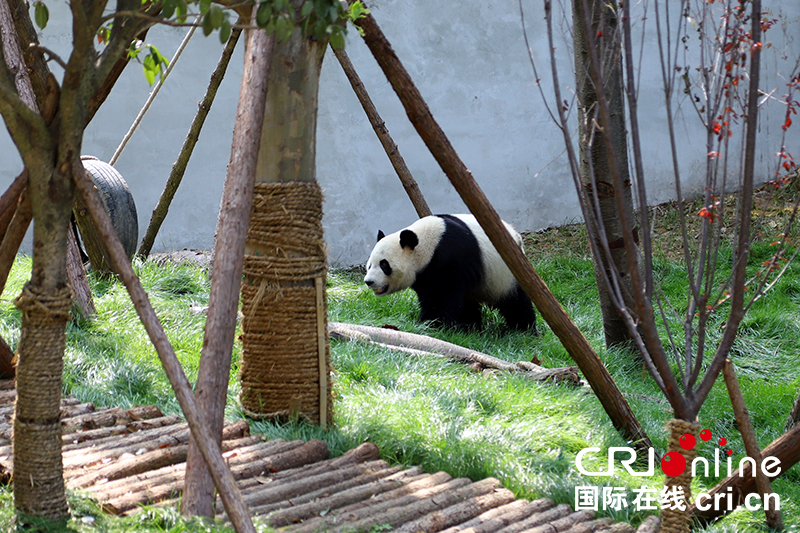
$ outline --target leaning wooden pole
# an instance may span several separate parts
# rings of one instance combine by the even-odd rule
[[[603,364],[588,342],[563,309],[506,230],[500,218],[464,163],[460,159],[441,128],[435,120],[418,90],[372,16],[368,14],[355,22],[364,32],[364,39],[401,101],[411,122],[469,209],[475,216],[502,257],[562,344],[580,368],[616,428],[642,452],[651,446],[649,439],[635,417],[626,400]]]
[[[200,104],[178,156],[172,168],[164,189],[152,214],[148,227],[137,252],[138,256],[145,258],[149,255],[158,233],[166,217],[173,199],[181,182],[205,121],[224,77],[242,30],[234,27],[217,65],[212,75],[204,97]]]
[[[199,448],[210,470],[226,511],[237,532],[256,532],[238,488],[230,471],[222,458],[220,450],[195,402],[191,387],[142,285],[127,257],[100,198],[81,162],[76,158],[73,162],[72,172],[78,193],[85,203],[106,247],[115,270],[126,287],[139,316],[154,346]]]
[[[726,359],[722,372],[731,401],[737,425],[741,434],[747,455],[755,460],[756,468],[755,486],[762,497],[762,501],[766,501],[766,495],[773,493],[771,483],[762,470],[763,457],[758,445],[748,412],[731,359]],[[779,509],[770,509],[765,505],[766,524],[770,527],[779,531],[785,529]]]
[[[208,311],[195,394],[199,409],[204,413],[211,432],[220,445],[221,440],[237,317],[246,239],[252,205],[255,172],[267,95],[267,87],[273,38],[262,29],[251,31],[248,39],[237,114],[233,135],[231,153],[220,206],[219,228],[215,245],[215,262],[211,282]],[[213,504],[215,500],[211,476],[204,462],[195,440],[190,438],[181,511],[186,516],[214,516]]]
[[[353,65],[344,49],[338,49],[332,46],[331,47],[363,108],[373,128],[417,213],[420,218],[431,215],[432,213],[416,181],[407,166],[398,148],[365,88]]]

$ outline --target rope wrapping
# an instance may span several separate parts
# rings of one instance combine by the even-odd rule
[[[249,416],[260,418],[284,418],[288,416],[299,416],[323,425],[330,421],[332,413],[330,393],[330,358],[326,322],[327,308],[324,291],[318,291],[320,279],[323,283],[327,272],[326,256],[322,227],[322,191],[316,183],[282,183],[256,184],[247,242],[248,251],[244,261],[244,280],[242,285],[243,319],[240,403]]]
[[[693,522],[690,510],[692,500],[691,495],[691,465],[697,454],[697,446],[687,450],[680,446],[680,437],[687,433],[693,435],[696,443],[700,428],[699,424],[677,419],[672,419],[666,424],[670,434],[667,452],[676,452],[681,454],[686,462],[686,468],[682,474],[674,477],[666,475],[664,485],[668,493],[675,493],[682,494],[685,499],[685,510],[680,510],[671,505],[662,507],[660,533],[689,533]]]
[[[28,483],[31,490],[15,492],[15,506],[25,511],[56,518],[65,516],[68,510],[64,489],[61,449],[61,399],[63,356],[66,343],[65,325],[70,318],[72,300],[70,287],[49,291],[44,290],[28,282],[14,303],[22,311],[22,333],[18,349],[19,357],[17,368],[17,400],[15,408],[13,450],[14,460],[14,483]]]

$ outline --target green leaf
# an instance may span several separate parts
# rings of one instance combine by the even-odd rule
[[[208,11],[211,5],[211,0],[201,0],[199,1],[200,13],[205,15]]]
[[[207,36],[213,32],[214,28],[211,18],[210,13],[206,12],[207,13],[203,16],[202,27],[204,35]]]
[[[370,13],[370,10],[364,6],[364,4],[359,0],[357,0],[350,5],[348,12],[349,19],[353,22],[357,21],[360,18]]]
[[[222,24],[225,19],[224,13],[222,9],[219,5],[214,4],[209,8],[208,15],[211,24],[214,29],[220,28]]]
[[[162,0],[162,8],[161,13],[164,18],[169,19],[173,16],[177,7],[176,0]]]
[[[232,28],[227,16],[220,27],[219,37],[222,44],[226,44],[231,36]]]
[[[40,29],[44,29],[49,21],[49,10],[45,4],[41,1],[35,1],[34,4],[34,15],[35,21],[37,25]]]
[[[312,1],[308,0],[303,4],[303,5],[301,9],[301,17],[304,18],[308,17],[314,10],[314,5]]]
[[[339,50],[343,50],[345,47],[345,40],[344,36],[342,32],[335,32],[330,35],[330,44],[334,49]]]
[[[184,0],[177,0],[176,10],[177,18],[178,23],[185,23],[187,19],[188,11],[188,3]]]
[[[261,2],[258,8],[256,18],[257,25],[260,27],[265,27],[269,21],[273,14],[272,5],[267,1],[263,1],[265,2]]]
[[[287,4],[286,0],[274,0],[273,5],[274,3],[274,10],[277,11],[281,11],[285,8]]]

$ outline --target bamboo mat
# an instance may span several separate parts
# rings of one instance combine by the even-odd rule
[[[629,524],[596,517],[589,511],[574,512],[568,504],[555,505],[548,497],[532,501],[518,500],[493,477],[475,482],[465,478],[454,478],[443,472],[426,474],[419,467],[403,468],[386,464],[375,445],[368,442],[338,457],[330,458],[326,442],[269,440],[251,434],[245,420],[226,424],[223,436],[223,454],[255,519],[292,533],[363,531],[390,526],[396,533],[535,533],[578,532],[634,533]],[[62,400],[63,454],[64,476],[68,488],[88,492],[109,513],[128,514],[137,512],[143,504],[174,505],[182,492],[189,433],[187,424],[177,416],[164,416],[157,407],[95,409],[70,397]],[[12,471],[11,441],[14,392],[13,381],[0,381],[0,482],[9,483]],[[658,530],[658,518],[652,517],[635,531],[642,533]],[[219,499],[216,508],[223,511]]]

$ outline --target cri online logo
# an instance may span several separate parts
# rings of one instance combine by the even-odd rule
[[[667,476],[676,477],[684,473],[687,465],[685,459],[681,453],[674,451],[666,453],[661,461],[661,469]],[[696,438],[691,434],[688,433],[681,436],[679,440],[679,446],[685,450],[691,450],[696,445]],[[700,433],[700,438],[703,442],[711,440],[712,436],[711,430],[707,429],[703,429]],[[727,440],[722,437],[718,439],[719,446],[726,446]],[[724,451],[729,457],[734,452],[729,448]]]
[[[653,476],[655,472],[655,451],[652,447],[648,449],[648,470],[641,472],[635,471],[632,467],[637,459],[637,451],[630,447],[608,447],[608,466],[606,471],[591,471],[586,469],[582,463],[586,455],[592,453],[598,453],[602,450],[597,447],[587,447],[578,452],[575,459],[576,468],[583,475],[593,477],[604,477],[613,476],[615,472],[615,458],[630,475],[640,477]],[[665,454],[660,463],[662,471],[668,476],[675,477],[684,473],[688,466],[685,459],[681,453],[674,451]],[[781,473],[780,460],[775,457],[767,456],[762,459],[761,470],[767,477],[775,477]],[[697,456],[693,459],[691,465],[691,473],[694,478],[698,473],[698,469],[702,469],[703,475],[708,478],[710,465],[706,458]],[[739,463],[739,476],[744,475],[744,468],[749,462],[751,475],[755,478],[757,467],[755,459],[745,456]],[[686,450],[690,450],[697,444],[694,436],[688,433],[680,436],[679,445]],[[720,477],[721,456],[720,449],[716,448],[714,454],[714,469],[713,476]],[[731,476],[732,468],[732,450],[728,447],[725,451],[726,456],[727,476]],[[713,437],[710,429],[703,429],[700,433],[700,440],[709,441]],[[728,441],[724,438],[719,438],[717,442],[721,446],[726,446]]]

